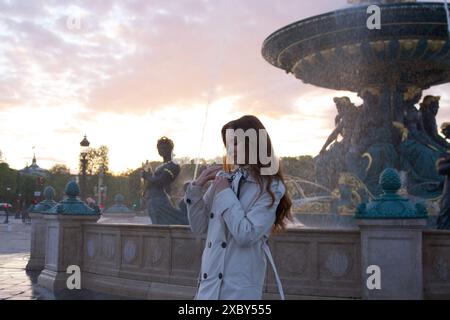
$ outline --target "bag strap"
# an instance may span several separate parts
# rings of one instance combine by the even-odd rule
[[[281,300],[285,300],[285,297],[281,281],[278,274],[272,255],[269,247],[267,243],[268,238],[267,240],[266,236],[263,242],[263,249],[272,267],[280,296]]]

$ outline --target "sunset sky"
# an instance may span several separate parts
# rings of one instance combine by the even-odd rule
[[[116,172],[138,167],[144,160],[159,160],[156,150],[156,140],[164,134],[174,140],[176,157],[194,157],[213,158],[224,153],[220,138],[220,128],[225,122],[246,114],[254,114],[260,117],[271,135],[277,154],[281,156],[316,155],[333,127],[336,111],[332,100],[334,96],[347,94],[357,103],[361,102],[354,94],[327,90],[307,85],[266,62],[261,55],[261,43],[272,32],[294,21],[347,6],[346,0],[317,0],[313,1],[287,0],[152,0],[26,1],[0,0],[0,149],[9,164],[17,170],[30,163],[34,145],[39,165],[47,169],[57,163],[67,164],[76,173],[80,142],[86,133],[93,147],[107,145],[110,149],[110,168]],[[450,86],[440,86],[425,92],[442,96],[439,123],[450,119]],[[210,104],[203,151],[199,151],[206,106]]]

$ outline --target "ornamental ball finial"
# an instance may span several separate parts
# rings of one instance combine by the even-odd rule
[[[65,190],[65,194],[70,198],[76,198],[80,193],[80,189],[78,185],[75,181],[70,181],[66,186]]]
[[[395,169],[391,168],[387,168],[381,173],[379,181],[380,184],[382,189],[385,193],[396,193],[401,187],[401,181],[400,177],[398,173]]]

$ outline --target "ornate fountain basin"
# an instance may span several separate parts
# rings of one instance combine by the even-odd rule
[[[381,29],[369,30],[367,26],[367,6],[360,6],[332,12],[295,22],[275,32],[266,39],[263,45],[262,54],[267,61],[273,65],[295,75],[299,79],[306,83],[331,89],[357,91],[365,87],[390,85],[394,86],[411,85],[425,88],[450,81],[450,41],[444,3],[398,3],[381,5]]]

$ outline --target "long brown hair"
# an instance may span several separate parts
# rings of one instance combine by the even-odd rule
[[[271,184],[274,178],[278,179],[286,186],[281,168],[274,175],[260,175],[261,168],[270,166],[270,163],[267,165],[262,164],[259,157],[260,135],[257,133],[257,164],[249,164],[249,143],[245,142],[245,161],[252,175],[256,178],[261,190],[263,189],[266,181],[266,190],[270,195],[272,199],[272,202],[269,207],[273,206],[275,199],[274,193],[271,189]],[[245,132],[250,129],[254,129],[258,133],[262,130],[266,130],[263,124],[256,116],[247,115],[235,120],[234,120],[224,125],[221,132],[224,145],[226,146],[226,130],[229,129],[236,130],[241,129]],[[286,227],[287,220],[292,221],[291,209],[292,203],[286,188],[286,191],[279,203],[276,212],[276,219],[272,231],[277,232],[284,230]],[[272,145],[270,137],[267,134],[267,156],[272,157]],[[224,169],[227,170],[229,169],[225,161],[224,162]]]

